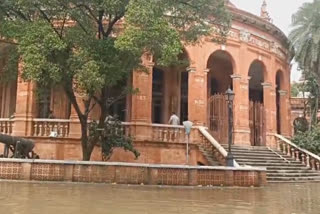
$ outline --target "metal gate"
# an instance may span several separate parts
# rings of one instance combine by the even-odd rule
[[[258,102],[250,101],[249,121],[250,131],[250,137],[251,145],[254,146],[261,146],[265,145],[264,143],[265,139],[264,124],[264,107],[262,103]]]
[[[210,132],[212,135],[219,143],[223,144],[227,144],[228,136],[228,105],[224,94],[215,94],[209,98],[209,128]]]

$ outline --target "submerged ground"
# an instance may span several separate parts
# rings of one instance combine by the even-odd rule
[[[31,183],[9,182],[0,182],[0,213],[29,214],[103,214],[107,213],[118,214],[141,214],[145,213],[160,214],[164,213],[169,214],[173,213],[194,214],[196,213],[203,214],[209,213],[238,214],[316,214],[320,213],[320,183],[310,184],[291,184],[271,185],[261,188],[220,188],[208,189],[174,188],[160,187],[108,185],[90,184],[69,184],[47,183]]]

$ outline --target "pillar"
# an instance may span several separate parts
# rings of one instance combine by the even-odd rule
[[[250,139],[249,115],[249,83],[250,77],[242,77],[239,75],[232,75],[231,77],[233,80],[233,90],[235,94],[234,103],[234,144],[237,145],[251,146]]]
[[[152,91],[153,69],[154,64],[151,60],[144,56],[143,62],[147,69],[147,72],[143,71],[134,71],[132,79],[132,85],[134,89],[138,89],[138,93],[133,95],[132,94],[131,111],[131,121],[133,125],[130,130],[131,134],[135,137],[135,141],[147,141],[152,139],[152,126],[151,128],[152,120]]]
[[[276,95],[274,87],[273,89],[271,83],[265,82],[266,83],[262,83],[263,88],[264,104],[264,120],[263,118],[264,124],[264,129],[263,133],[265,133],[264,140],[264,145],[270,147],[275,148],[275,142],[274,135],[277,131],[277,127],[276,120],[277,116],[276,115]]]
[[[138,93],[133,95],[132,97],[131,114],[131,121],[133,122],[152,123],[152,86],[153,68],[154,64],[149,62],[146,66],[147,66],[147,72],[141,71],[134,71],[132,80],[133,88],[135,89],[137,88],[139,92]]]
[[[281,122],[280,125],[280,131],[281,135],[288,137],[291,135],[290,126],[291,126],[290,109],[290,98],[287,91],[285,90],[280,90],[278,91],[280,98],[279,96],[280,108],[279,110]]]
[[[18,69],[17,89],[16,108],[15,116],[14,121],[14,125],[12,135],[17,136],[31,136],[33,127],[32,126],[32,119],[35,115],[36,105],[36,96],[34,91],[35,87],[35,83],[34,83],[30,81],[24,81],[21,76],[23,67],[22,62],[19,62]]]
[[[203,71],[201,70],[196,70],[196,68],[190,68],[189,79],[188,104],[189,116],[189,120],[193,122],[195,126],[196,125],[201,125],[206,126],[207,122],[207,99],[208,101],[207,92],[207,78],[208,70]]]

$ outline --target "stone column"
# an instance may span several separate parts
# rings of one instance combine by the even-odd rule
[[[274,148],[275,146],[275,142],[274,135],[276,132],[276,95],[275,91],[272,87],[271,83],[264,82],[266,83],[262,83],[263,88],[264,104],[264,119],[263,117],[264,125],[264,129],[263,133],[265,133],[264,140],[264,145]]]
[[[202,125],[206,126],[207,124],[207,120],[208,116],[207,113],[207,99],[208,101],[207,92],[207,78],[208,70],[202,71],[197,71],[196,68],[190,68],[189,79],[188,103],[189,119],[191,121],[196,125]]]
[[[135,122],[152,123],[152,86],[153,68],[154,64],[153,63],[149,63],[148,62],[147,67],[148,72],[138,71],[134,71],[133,74],[133,81],[132,79],[133,88],[135,88],[140,89],[138,93],[132,96],[131,122]]]
[[[280,90],[278,91],[280,98],[279,96],[280,108],[279,110],[281,123],[280,124],[280,131],[281,135],[286,136],[286,137],[290,136],[290,125],[291,121],[290,114],[290,99],[288,95],[288,92],[284,90]]]
[[[245,145],[249,146],[251,144],[250,142],[250,138],[249,115],[249,93],[248,95],[249,83],[250,77],[241,78],[241,76],[239,75],[232,75],[231,77],[233,80],[233,90],[235,94],[234,103],[234,144],[237,145]]]
[[[132,95],[131,112],[131,120],[133,125],[130,131],[135,137],[135,141],[147,141],[152,139],[152,91],[153,69],[154,63],[151,62],[151,60],[146,60],[144,57],[144,64],[147,68],[147,72],[141,71],[134,71],[132,81],[133,88],[139,89],[139,93]]]
[[[32,119],[35,115],[36,107],[36,96],[34,92],[35,87],[35,83],[34,83],[30,81],[27,82],[22,79],[21,75],[23,67],[22,62],[19,62],[18,69],[19,69],[18,73],[17,88],[16,111],[15,114],[13,131],[12,135],[17,136],[31,136],[32,134],[33,127],[32,126]]]

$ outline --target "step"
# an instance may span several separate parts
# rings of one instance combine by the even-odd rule
[[[278,162],[276,163],[259,162],[243,162],[239,161],[239,164],[246,165],[258,166],[275,167],[281,166],[286,167],[290,166],[291,167],[304,167],[304,165],[300,163],[295,163],[289,164],[285,162],[281,163]]]
[[[273,163],[290,164],[301,164],[301,162],[297,161],[295,161],[287,162],[282,159],[267,159],[269,158],[263,159],[243,159],[235,158],[237,162],[242,163]]]
[[[267,173],[306,173],[304,174],[313,173],[317,173],[319,172],[308,169],[300,170],[301,169],[298,169],[294,170],[267,170]],[[320,176],[320,171],[319,174]]]
[[[267,177],[267,180],[270,181],[312,181],[317,180],[315,181],[320,181],[320,176],[316,176],[314,177]]]
[[[267,171],[280,170],[310,170],[306,167],[298,167],[292,166],[288,165],[290,166],[267,166]]]
[[[318,173],[267,173],[267,177],[269,178],[274,177],[289,177],[287,178],[292,177],[319,177],[320,179],[320,174]]]

